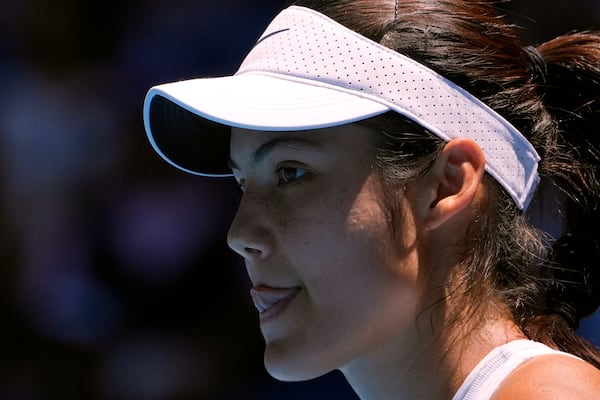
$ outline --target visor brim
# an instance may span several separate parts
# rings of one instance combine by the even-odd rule
[[[226,77],[196,79],[164,84],[151,88],[146,97],[144,108],[144,121],[148,137],[155,150],[169,163],[189,173],[208,176],[230,175],[227,165],[230,127],[236,127],[261,131],[292,131],[316,129],[342,125],[369,118],[391,110],[387,106],[367,98],[363,98],[323,84],[267,74],[245,74]]]

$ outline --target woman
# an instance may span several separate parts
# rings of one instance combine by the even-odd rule
[[[244,257],[266,345],[265,364],[271,375],[283,380],[305,380],[340,369],[362,399],[503,399],[558,398],[591,399],[600,397],[600,352],[574,333],[581,318],[592,313],[600,303],[600,269],[593,261],[598,255],[599,150],[600,36],[595,33],[577,33],[557,38],[536,48],[523,48],[513,31],[489,3],[477,1],[302,0],[276,16],[234,76],[177,82],[152,88],[145,99],[145,125],[153,147],[169,162],[185,171],[213,177],[232,172],[244,193],[228,236],[230,247]]]

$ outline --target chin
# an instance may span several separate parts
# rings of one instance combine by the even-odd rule
[[[264,359],[265,368],[272,377],[278,380],[288,382],[293,382],[310,380],[321,376],[334,370],[325,368],[319,363],[311,362],[309,354],[303,354],[305,357],[294,357],[289,355],[285,355],[267,348],[265,352]]]

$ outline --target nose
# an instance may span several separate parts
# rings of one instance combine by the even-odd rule
[[[228,231],[227,240],[229,247],[248,261],[264,260],[270,256],[273,244],[272,233],[267,224],[268,219],[263,210],[270,208],[265,206],[255,197],[246,192],[242,198],[236,214]]]

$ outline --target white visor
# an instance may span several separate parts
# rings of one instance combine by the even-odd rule
[[[534,148],[519,131],[501,116],[466,91],[427,67],[372,41],[315,11],[304,7],[291,6],[280,13],[271,23],[233,76],[187,80],[155,86],[147,94],[144,107],[144,121],[147,134],[153,147],[165,160],[184,171],[205,176],[231,176],[227,164],[229,149],[229,127],[237,127],[255,130],[278,131],[308,130],[341,125],[366,119],[390,111],[399,113],[446,141],[460,137],[471,138],[480,145],[486,157],[486,171],[498,181],[521,209],[526,209],[539,180],[537,169],[539,157]]]

